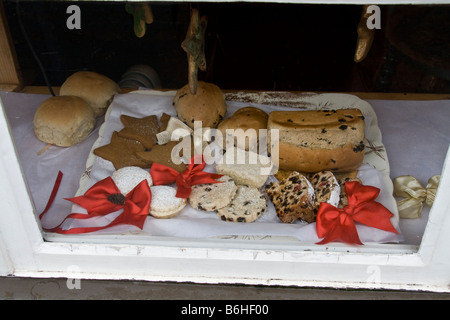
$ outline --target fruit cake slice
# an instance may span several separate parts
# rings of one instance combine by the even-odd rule
[[[294,171],[286,178],[277,183],[271,182],[266,186],[265,191],[274,205],[278,217],[282,222],[291,223],[299,219],[309,223],[314,222],[316,217],[313,209],[314,201],[314,189],[306,177],[297,172]]]
[[[319,208],[321,202],[325,202],[330,204],[336,207],[338,207],[340,199],[340,186],[338,181],[334,175],[331,171],[323,171],[313,174],[309,180],[314,188],[315,194],[315,199],[314,210],[316,214]]]
[[[358,178],[341,178],[343,179],[339,179],[338,181],[340,185],[340,197],[339,208],[343,208],[348,205],[348,200],[347,195],[345,191],[345,183],[348,181],[356,181],[360,183],[362,183],[362,181]]]

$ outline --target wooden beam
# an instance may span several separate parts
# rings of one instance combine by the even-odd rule
[[[19,67],[14,47],[11,37],[6,17],[4,10],[2,1],[0,1],[0,90],[7,91],[15,91],[19,90],[22,86],[22,78],[19,69]]]

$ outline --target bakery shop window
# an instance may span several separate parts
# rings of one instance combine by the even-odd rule
[[[439,158],[426,173],[440,172],[450,133],[432,145],[398,141],[394,135],[396,122],[405,120],[391,110],[408,106],[381,99],[361,99],[351,94],[315,93],[295,93],[290,91],[342,92],[407,90],[437,92],[448,84],[438,73],[431,75],[433,83],[421,80],[410,86],[415,78],[388,71],[383,61],[398,61],[396,68],[408,64],[394,48],[398,29],[389,24],[416,16],[421,9],[442,19],[442,13],[431,8],[383,6],[382,32],[376,32],[371,50],[363,62],[354,62],[355,45],[362,7],[267,4],[201,4],[195,7],[184,4],[139,4],[146,14],[136,20],[136,7],[119,3],[107,4],[79,3],[82,19],[81,28],[66,28],[67,14],[54,14],[67,7],[66,3],[34,3],[4,5],[16,43],[19,63],[23,66],[25,84],[46,85],[27,50],[23,29],[29,34],[51,84],[59,87],[56,95],[2,94],[24,172],[44,231],[61,234],[108,233],[144,233],[154,236],[228,240],[245,238],[288,239],[297,243],[328,244],[336,241],[354,244],[373,243],[420,244],[426,217],[402,224],[393,190],[392,176],[405,168],[418,172],[422,167],[399,165],[396,161],[405,158],[406,151],[397,156],[396,146],[419,148],[418,153],[431,151]],[[448,113],[441,117],[428,113],[428,121],[442,128]],[[402,225],[412,229],[412,236],[402,232]],[[421,102],[413,102],[411,109],[420,110]],[[135,21],[141,21],[146,30],[136,28]],[[15,24],[14,15],[20,15],[22,22]],[[443,110],[441,105],[430,103],[431,107]],[[385,58],[396,51],[396,58]],[[105,16],[105,5],[111,10]],[[439,182],[436,176],[429,184]],[[151,68],[141,67],[150,62]]]

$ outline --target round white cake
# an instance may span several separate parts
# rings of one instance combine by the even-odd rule
[[[152,178],[148,170],[139,167],[133,166],[127,166],[129,167],[124,167],[113,172],[112,178],[118,188],[123,195],[127,195],[130,192],[143,180],[147,180],[149,186],[150,188],[153,184]]]
[[[150,215],[156,218],[170,218],[178,214],[186,205],[186,199],[176,197],[176,188],[168,186],[161,185],[157,186],[152,186],[151,191],[152,197],[150,209]]]

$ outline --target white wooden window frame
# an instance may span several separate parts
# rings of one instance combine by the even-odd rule
[[[450,251],[447,246],[450,241],[450,164],[450,155],[446,159],[441,182],[420,247],[395,244],[382,244],[358,246],[350,246],[338,243],[321,247],[310,243],[294,244],[274,241],[194,240],[136,235],[126,236],[96,236],[88,235],[76,236],[45,234],[40,228],[20,166],[3,108],[0,119],[0,134],[2,138],[0,144],[0,201],[2,209],[0,216],[0,270],[3,275],[38,277],[73,277],[76,269],[78,277],[93,279],[126,279],[156,281],[171,281],[209,283],[232,283],[299,286],[403,289],[437,291],[445,292],[449,290],[450,264]]]
[[[98,279],[119,279],[208,283],[239,283],[244,284],[346,288],[366,288],[420,290],[450,292],[450,251],[448,247],[450,239],[450,151],[447,156],[441,177],[441,183],[420,246],[396,244],[370,244],[362,246],[351,246],[335,243],[321,247],[312,243],[296,243],[280,241],[224,240],[201,240],[132,235],[47,235],[40,227],[22,171],[4,109],[0,108],[0,209],[0,276],[51,277]],[[350,1],[303,1],[303,3],[346,3],[361,4],[365,2]],[[370,1],[371,4],[393,3],[389,1]],[[408,0],[395,3],[425,3]],[[448,1],[435,1],[432,3],[448,3]]]

